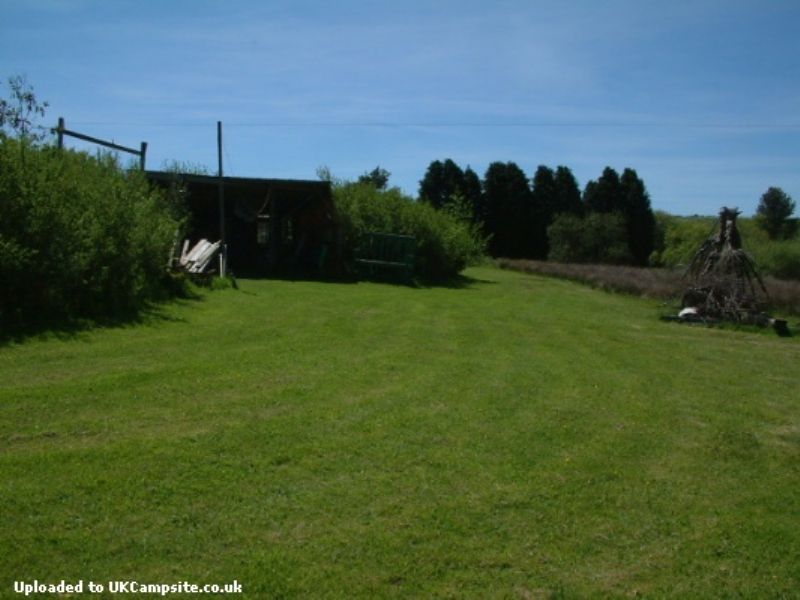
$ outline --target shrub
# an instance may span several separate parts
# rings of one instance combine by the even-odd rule
[[[739,226],[743,247],[754,259],[760,273],[782,279],[800,279],[800,239],[771,240],[766,232],[760,227],[757,218],[739,218]],[[701,245],[713,231],[716,225],[716,219],[708,217],[679,217],[660,213],[657,218],[664,231],[664,240],[663,249],[653,255],[651,265],[672,268],[686,267]]]
[[[694,255],[703,243],[713,231],[717,223],[717,218],[695,217],[680,217],[658,212],[656,216],[659,229],[663,229],[663,244],[651,256],[650,262],[652,266],[661,266],[670,268],[685,267],[690,263]]]
[[[753,252],[757,264],[761,272],[768,274],[780,279],[791,279],[800,280],[800,243],[780,242],[776,242],[761,246]]]
[[[557,262],[574,263],[628,264],[633,261],[628,245],[626,223],[621,215],[614,213],[589,213],[584,218],[568,213],[563,213],[557,217],[548,228],[548,235],[550,246],[549,259]]]
[[[168,200],[150,188],[142,172],[124,170],[112,155],[90,156],[86,153],[35,146],[20,140],[5,138],[0,141],[0,281],[0,324],[21,325],[37,321],[76,317],[115,316],[138,309],[148,300],[164,295],[169,286],[165,279],[165,268],[179,223],[172,215]]]
[[[795,208],[795,204],[791,197],[780,188],[770,187],[761,197],[757,210],[756,222],[773,240],[791,238],[793,226],[786,226]]]
[[[367,182],[341,184],[334,187],[334,194],[337,210],[342,221],[345,251],[349,259],[365,233],[370,232],[390,233],[415,236],[417,244],[415,275],[424,280],[443,280],[454,276],[464,268],[482,257],[485,249],[485,241],[480,235],[477,228],[455,208],[439,211],[427,204],[417,202],[405,195],[398,189],[380,190]]]

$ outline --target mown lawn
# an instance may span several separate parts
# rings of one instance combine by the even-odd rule
[[[690,597],[796,597],[800,588],[800,345],[797,340],[752,333],[691,327],[659,322],[657,303],[593,290],[576,284],[490,268],[475,268],[462,287],[414,289],[392,285],[243,280],[240,291],[226,290],[165,307],[142,324],[0,346],[0,597],[13,596],[13,580],[172,583],[242,583],[245,597],[389,597],[516,598],[609,596]]]

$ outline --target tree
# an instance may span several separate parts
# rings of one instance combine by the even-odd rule
[[[578,215],[582,214],[583,206],[582,206],[580,189],[574,176],[569,168],[564,166],[558,166],[556,170],[554,179],[555,187],[556,201],[554,209],[554,214],[568,213]]]
[[[563,213],[557,216],[548,229],[548,236],[550,243],[549,259],[557,262],[623,264],[630,263],[631,257],[626,238],[625,220],[620,213],[602,213],[594,212],[582,217],[569,213]]]
[[[381,168],[380,166],[376,166],[371,172],[366,172],[359,177],[358,183],[364,183],[373,185],[377,190],[386,190],[391,173],[385,169]]]
[[[528,257],[531,214],[531,194],[527,178],[523,170],[512,162],[505,163],[495,162],[488,166],[484,179],[484,199],[485,211],[484,232],[491,236],[489,248],[492,255],[510,257]]]
[[[590,181],[585,188],[583,201],[585,209],[590,212],[599,212],[604,213],[620,211],[620,185],[619,176],[615,170],[610,167],[606,167],[601,176],[597,181]]]
[[[436,160],[430,164],[424,177],[420,182],[419,195],[420,199],[431,204],[436,208],[443,208],[454,196],[467,197],[466,190],[465,174],[457,164],[449,158],[443,162]]]
[[[532,180],[531,202],[531,219],[528,257],[542,260],[546,259],[548,252],[547,228],[551,223],[557,201],[555,179],[553,169],[541,164],[537,169]]]
[[[795,204],[791,197],[780,188],[774,187],[770,187],[761,197],[757,210],[756,217],[760,225],[767,233],[772,240],[788,237],[789,229],[787,226],[789,218],[795,210]]]
[[[464,171],[464,197],[466,201],[471,208],[473,222],[477,223],[483,221],[483,213],[482,190],[480,179],[473,169],[468,166]]]
[[[643,181],[639,178],[635,170],[626,167],[621,177],[619,187],[620,198],[619,202],[622,208],[622,213],[625,217],[628,243],[633,263],[640,266],[646,266],[655,246],[656,224],[655,217],[651,208],[650,198]]]
[[[39,103],[32,88],[24,76],[15,75],[8,78],[7,84],[11,92],[10,99],[0,98],[0,135],[15,135],[23,139],[39,140],[43,134],[31,134],[31,130],[35,128],[34,122],[36,118],[44,116],[48,103],[46,102]]]
[[[438,160],[434,160],[429,165],[423,178],[420,182],[419,195],[419,199],[424,202],[428,202],[434,206],[440,205],[443,201],[442,197],[443,179],[443,163]]]
[[[635,265],[647,265],[655,244],[656,226],[655,218],[651,208],[650,199],[643,181],[639,178],[635,170],[626,167],[621,178],[612,167],[606,167],[598,180],[589,182],[584,190],[583,201],[583,208],[590,213],[611,213],[620,215],[625,225],[626,239],[629,251],[628,255]]]

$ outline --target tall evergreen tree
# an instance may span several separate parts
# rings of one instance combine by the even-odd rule
[[[582,211],[581,193],[577,181],[569,168],[564,166],[558,166],[555,173],[555,178],[556,202],[554,210],[554,214],[567,213],[581,215]]]
[[[471,209],[474,222],[481,222],[484,218],[483,212],[482,189],[479,176],[468,166],[464,171],[464,196]]]
[[[644,183],[638,176],[635,170],[626,167],[621,177],[619,186],[621,211],[625,218],[629,249],[634,263],[640,266],[647,266],[649,258],[655,246],[656,222],[649,196]]]
[[[610,167],[606,167],[598,180],[589,182],[585,188],[583,201],[585,209],[590,212],[599,212],[603,213],[621,211],[620,183],[618,173]]]
[[[500,256],[505,247],[505,238],[499,234],[501,219],[501,215],[505,209],[506,201],[504,187],[505,164],[500,162],[493,162],[488,167],[482,182],[482,217],[484,234],[489,235],[488,250],[492,256]]]
[[[484,179],[485,220],[484,224],[485,232],[492,236],[489,245],[490,253],[495,256],[524,257],[528,254],[531,212],[531,194],[527,178],[523,170],[512,162],[505,163],[495,162],[488,166]]]
[[[542,260],[546,259],[549,249],[547,234],[547,229],[551,223],[557,201],[555,178],[553,170],[545,165],[540,165],[535,172],[532,182],[531,201],[530,230],[528,252],[529,257]]]
[[[590,204],[593,204],[593,198],[596,196],[598,183],[594,180],[588,180],[582,194],[581,212],[584,216],[590,212]]]
[[[420,200],[431,204],[434,206],[440,205],[442,199],[443,179],[443,174],[444,166],[442,161],[434,160],[429,165],[423,178],[420,182],[419,195]]]
[[[455,196],[466,197],[465,174],[458,165],[449,158],[443,162],[436,160],[430,164],[423,179],[420,183],[419,196],[421,200],[431,203],[435,208],[441,208]]]

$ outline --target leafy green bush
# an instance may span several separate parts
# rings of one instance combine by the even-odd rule
[[[780,240],[771,240],[755,218],[739,218],[738,223],[744,249],[753,256],[760,273],[783,279],[800,279],[800,238]],[[651,258],[651,265],[672,268],[686,267],[703,242],[717,228],[717,219],[713,217],[682,217],[659,213],[657,217],[659,224],[664,229],[664,244],[660,252],[655,252]]]
[[[415,236],[417,240],[415,274],[425,280],[441,280],[454,276],[464,268],[482,257],[485,249],[485,241],[475,227],[456,205],[444,211],[438,211],[428,204],[415,202],[396,188],[383,191],[368,183],[343,183],[334,187],[334,195],[337,209],[343,225],[345,252],[350,258],[365,232],[380,232]]]
[[[660,212],[656,214],[657,227],[663,231],[663,245],[652,254],[650,260],[651,265],[671,268],[684,267],[690,263],[694,255],[702,244],[715,229],[718,224],[717,219],[712,217],[679,217]]]
[[[751,252],[761,272],[782,279],[793,279],[800,280],[800,239],[792,240],[770,241],[749,245]]]
[[[616,213],[598,213],[594,212],[582,217],[569,213],[561,213],[547,229],[550,245],[549,260],[566,263],[630,264],[633,260],[628,246],[626,224],[623,216]]]
[[[167,198],[151,189],[142,173],[123,169],[111,155],[90,156],[85,153],[34,145],[11,138],[1,138],[0,143],[0,281],[0,325],[17,325],[46,320],[75,317],[115,316],[138,309],[148,300],[165,294],[170,286],[165,280],[165,268],[179,223]]]

